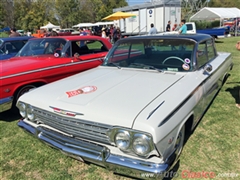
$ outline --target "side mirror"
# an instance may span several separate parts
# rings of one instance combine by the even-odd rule
[[[212,71],[212,65],[208,64],[207,63],[204,67],[204,72],[207,72],[208,73]]]

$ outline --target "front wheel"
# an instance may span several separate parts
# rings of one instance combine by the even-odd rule
[[[13,104],[12,107],[13,111],[17,111],[18,110],[16,106],[17,101],[19,98],[19,97],[28,92],[32,89],[33,89],[37,87],[34,85],[26,85],[22,87],[18,90],[17,91],[14,96]]]
[[[177,158],[179,157],[182,151],[184,145],[185,133],[185,125],[183,125],[180,131],[179,132],[179,133],[177,137],[177,139],[175,145],[176,150],[177,148],[176,152]]]

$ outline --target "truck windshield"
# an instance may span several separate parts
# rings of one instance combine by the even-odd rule
[[[195,43],[195,42],[190,40],[184,39],[148,39],[134,39],[127,41],[129,42],[124,41],[114,46],[107,56],[103,65],[106,66],[116,66],[119,68],[124,67],[129,68],[133,68],[150,69],[154,70],[158,69],[164,71],[192,71],[192,65]]]

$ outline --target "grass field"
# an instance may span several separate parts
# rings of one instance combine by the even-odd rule
[[[183,150],[180,160],[175,169],[178,176],[172,179],[195,179],[190,177],[183,178],[190,174],[203,172],[214,173],[216,179],[240,179],[240,125],[240,110],[235,106],[238,96],[238,90],[240,87],[240,51],[235,50],[235,44],[240,38],[238,37],[231,37],[216,42],[218,51],[222,51],[231,52],[233,57],[234,67],[229,78],[223,87],[192,135],[188,140]],[[0,175],[0,180],[58,180],[77,180],[86,179],[95,180],[131,179],[123,176],[116,175],[101,167],[90,164],[85,164],[64,155],[58,151],[53,149],[26,133],[17,126],[18,117],[10,112],[5,112],[0,114],[0,160],[1,164]],[[238,174],[238,177],[230,178],[228,173],[233,173]],[[199,178],[202,179],[211,179],[209,178]]]

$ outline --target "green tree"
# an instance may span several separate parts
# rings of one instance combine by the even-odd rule
[[[210,0],[208,4],[209,7],[235,7],[240,8],[240,1],[238,0]]]
[[[28,0],[15,0],[14,3],[14,13],[15,25],[18,29],[19,28],[26,30],[29,30],[38,29],[49,21],[53,23],[57,23],[57,21],[55,17],[54,16],[54,10],[56,9],[53,9],[54,5],[54,1],[50,0],[34,0],[36,1]]]
[[[14,26],[18,29],[29,30],[38,29],[39,27],[44,25],[48,22],[59,25],[63,28],[72,26],[76,24],[86,22],[90,22],[94,23],[101,20],[106,16],[113,13],[113,9],[121,7],[128,5],[126,0],[0,0],[0,19],[1,21],[0,26],[3,27],[8,26],[12,27]]]
[[[4,28],[6,23],[5,21],[6,13],[5,4],[4,0],[0,0],[0,23],[1,21],[0,25],[0,29]]]
[[[55,9],[55,13],[56,17],[60,24],[62,28],[69,27],[70,27],[76,24],[77,23],[79,23],[78,20],[81,16],[82,13],[79,10],[79,1],[77,0],[65,0],[67,1],[60,0],[56,0]]]

